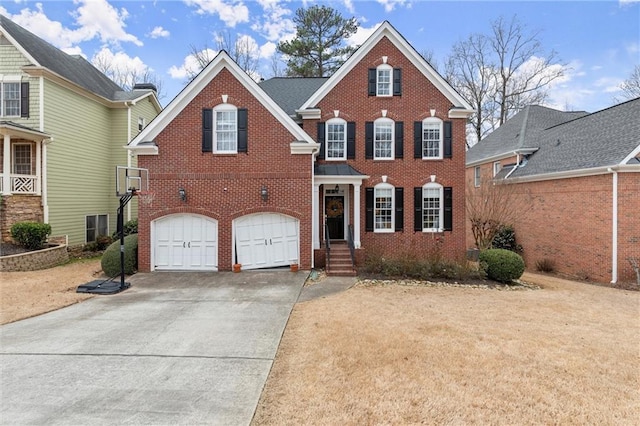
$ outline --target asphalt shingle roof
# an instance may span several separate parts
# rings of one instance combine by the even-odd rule
[[[326,82],[328,78],[324,77],[305,78],[295,77],[277,77],[259,82],[260,87],[290,116],[295,116],[298,109]]]
[[[349,165],[345,164],[315,164],[314,169],[314,176],[362,176],[364,175],[355,169]]]
[[[123,89],[107,77],[84,58],[78,55],[69,55],[16,24],[4,16],[0,15],[0,26],[39,63],[32,66],[40,65],[54,72],[87,90],[110,100],[119,100],[117,96],[123,96]],[[140,96],[139,92],[135,95]]]

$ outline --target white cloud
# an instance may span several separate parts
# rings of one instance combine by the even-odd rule
[[[117,10],[104,0],[91,1],[87,0],[76,0],[75,4],[81,4],[72,15],[75,19],[75,24],[80,27],[76,29],[65,28],[59,21],[51,21],[43,11],[42,3],[35,3],[35,9],[24,8],[17,14],[12,15],[3,10],[3,14],[21,26],[66,52],[80,53],[80,49],[77,44],[99,37],[104,43],[116,44],[122,41],[131,42],[139,46],[143,44],[133,35],[129,34],[124,30],[125,20],[128,16],[126,9]]]
[[[262,17],[255,23],[251,27],[254,31],[258,32],[269,41],[276,42],[290,40],[295,37],[295,26],[292,20],[286,16],[293,14],[291,10],[286,8],[277,0],[257,0],[262,7],[264,12]]]
[[[355,13],[355,9],[352,0],[343,0],[344,6],[347,11],[352,14]]]
[[[223,21],[227,27],[235,27],[238,23],[249,22],[249,11],[242,1],[228,2],[228,3],[223,0],[185,0],[185,5],[197,7],[197,13],[202,15],[207,14],[218,15],[219,19]]]
[[[358,27],[357,31],[352,36],[345,40],[348,46],[358,46],[362,44],[380,27],[381,23],[378,23],[368,28],[362,27]]]
[[[379,4],[383,5],[386,12],[390,12],[394,10],[397,6],[403,6],[407,4],[407,0],[376,0]]]
[[[170,32],[162,27],[161,26],[157,26],[149,33],[149,37],[154,38],[152,39],[161,38],[167,38],[170,36]]]
[[[276,44],[272,42],[267,42],[259,48],[260,53],[260,57],[263,58],[269,59],[270,58],[275,54],[276,50]]]
[[[123,85],[132,86],[134,82],[130,80],[134,77],[139,77],[151,71],[153,71],[138,57],[131,57],[122,51],[114,52],[108,47],[104,47],[91,58],[91,63],[111,78],[117,80],[116,83]],[[125,79],[125,81],[120,80]]]
[[[598,79],[593,83],[594,87],[601,89],[605,93],[613,93],[621,91],[620,87],[624,80],[620,78],[608,77],[603,77]]]
[[[183,64],[179,66],[171,66],[168,72],[171,78],[178,79],[185,79],[190,75],[198,72],[201,68],[200,64],[196,56],[191,54],[184,58]],[[212,59],[216,56],[218,52],[212,49],[207,48],[199,52],[199,56]]]

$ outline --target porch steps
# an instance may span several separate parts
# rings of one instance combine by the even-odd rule
[[[356,276],[356,271],[352,264],[350,252],[348,245],[346,243],[336,242],[337,243],[332,242],[330,249],[330,256],[328,264],[326,266],[326,273],[330,276]]]

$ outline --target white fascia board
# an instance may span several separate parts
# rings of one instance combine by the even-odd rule
[[[309,143],[316,143],[313,139],[303,131],[301,127],[278,106],[255,81],[234,62],[225,51],[221,51],[169,104],[148,126],[131,141],[130,147],[135,146],[143,141],[154,140],[165,127],[223,70],[227,69],[269,112],[293,134],[295,139]]]
[[[593,168],[572,170],[559,172],[548,173],[528,176],[511,178],[501,181],[504,183],[520,183],[542,181],[563,179],[584,177],[601,175],[605,174],[609,174],[614,171],[623,172],[640,172],[640,165],[628,165],[626,166],[604,166]]]
[[[475,111],[471,109],[454,108],[449,110],[448,114],[448,118],[454,119],[459,118],[467,118],[475,112]]]
[[[314,154],[320,149],[320,144],[316,143],[309,143],[302,141],[298,141],[290,143],[290,153],[295,155],[298,154]]]
[[[158,145],[152,145],[148,144],[144,145],[133,146],[126,145],[122,147],[133,152],[134,154],[139,155],[158,155],[159,151],[158,150]]]
[[[636,148],[629,153],[619,164],[622,165],[626,165],[631,159],[637,157],[639,154],[640,156],[640,143]]]
[[[316,184],[334,185],[335,184],[361,184],[363,180],[371,178],[367,175],[334,175],[336,176],[328,175],[322,175],[320,176],[314,175],[314,180]]]
[[[406,40],[388,21],[384,21],[380,26],[312,96],[301,106],[300,110],[309,109],[315,107],[328,93],[340,81],[359,63],[362,59],[383,37],[387,37],[422,73],[442,93],[456,106],[466,110],[474,110],[465,99],[446,82]]]
[[[19,52],[33,65],[40,66],[39,62],[35,60],[31,54],[10,35],[4,28],[0,27],[0,31]]]
[[[521,154],[531,154],[537,151],[540,148],[522,148],[524,149],[519,149],[498,154],[478,160],[472,161],[466,163],[466,167],[471,167],[484,164],[490,163]]]
[[[148,97],[150,97],[153,104],[157,111],[161,111],[162,107],[159,102],[157,96],[153,91],[149,91],[134,99],[129,101],[130,102],[134,105],[139,102]]]

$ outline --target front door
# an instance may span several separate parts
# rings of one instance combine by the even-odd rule
[[[330,240],[344,240],[344,196],[325,196],[325,212],[329,235]]]

